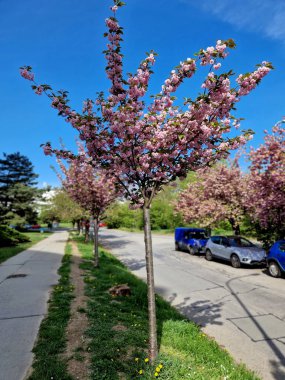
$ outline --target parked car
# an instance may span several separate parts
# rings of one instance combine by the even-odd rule
[[[274,277],[280,277],[284,272],[285,274],[285,240],[282,240],[275,242],[271,248],[270,249],[267,258],[267,264],[270,275]]]
[[[206,229],[196,228],[180,227],[175,229],[175,250],[179,251],[182,250],[188,251],[192,255],[199,253],[205,252],[205,246],[208,239],[208,234]]]
[[[42,226],[38,224],[34,224],[33,226],[32,224],[30,228],[33,229],[40,229],[41,227]]]
[[[266,252],[261,248],[257,246],[248,240],[240,236],[213,236],[207,241],[206,247],[205,258],[210,262],[214,257],[229,261],[230,261],[233,267],[238,268],[243,264],[251,265],[258,264],[266,264]]]

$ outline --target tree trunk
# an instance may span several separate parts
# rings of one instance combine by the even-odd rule
[[[148,299],[148,307],[149,329],[149,358],[151,363],[156,359],[157,353],[157,338],[156,315],[155,297],[154,278],[153,263],[152,240],[151,234],[150,213],[150,207],[145,205],[143,209],[144,223],[144,239],[145,243],[146,265],[147,277]]]
[[[98,238],[99,224],[99,220],[96,218],[94,218],[94,265],[95,267],[99,267],[99,249]]]
[[[238,223],[237,225],[235,221],[234,218],[229,218],[229,221],[234,232],[234,233],[236,236],[240,235],[240,227]]]
[[[240,226],[238,225],[236,225],[234,231],[235,231],[235,235],[240,235],[241,234],[240,230]]]

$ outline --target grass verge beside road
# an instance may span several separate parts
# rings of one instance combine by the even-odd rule
[[[85,283],[85,293],[87,297],[87,306],[78,307],[77,311],[88,316],[88,327],[81,344],[76,347],[73,357],[79,364],[83,362],[85,352],[91,355],[90,380],[149,380],[157,378],[163,380],[260,380],[257,376],[242,365],[236,364],[229,354],[212,339],[205,335],[198,326],[186,319],[160,297],[156,296],[159,355],[154,365],[150,365],[147,352],[148,340],[147,288],[145,283],[136,277],[119,261],[106,250],[100,249],[100,268],[93,267],[92,243],[85,243],[82,238],[73,236],[84,259],[80,265]],[[74,293],[70,278],[71,261],[71,246],[68,242],[59,272],[60,277],[58,285],[54,287],[49,304],[48,314],[41,325],[36,345],[33,350],[35,354],[32,373],[28,380],[70,380],[75,379],[67,372],[66,341],[66,331],[70,317],[70,308]],[[119,284],[128,284],[131,289],[131,295],[126,297],[110,295],[109,288]]]
[[[92,261],[92,244],[86,244],[80,239],[76,237],[79,249],[86,260],[81,266],[85,271],[86,294],[89,298],[88,307],[86,311],[89,319],[89,327],[87,334],[90,340],[88,350],[92,356],[92,380],[122,380],[139,379],[148,380],[156,378],[163,380],[200,380],[204,379],[215,380],[227,379],[236,380],[259,380],[257,376],[242,365],[236,364],[227,352],[218,346],[215,341],[204,334],[197,325],[187,320],[158,295],[156,299],[157,305],[157,319],[159,350],[159,356],[152,367],[147,359],[148,335],[147,291],[146,284],[131,274],[127,268],[108,252],[101,249],[100,254],[100,268],[94,268]],[[131,295],[127,297],[112,297],[108,291],[114,285],[127,283],[131,289]]]
[[[67,367],[66,362],[60,355],[65,351],[65,332],[70,316],[70,306],[73,295],[73,288],[70,282],[69,273],[70,275],[71,253],[71,246],[67,243],[61,267],[58,272],[60,276],[58,284],[54,287],[52,295],[49,303],[48,314],[42,322],[40,328],[37,342],[33,350],[35,355],[33,365],[33,371],[28,379],[31,380],[70,380],[74,379],[67,373]]]
[[[50,233],[30,232],[24,232],[22,234],[30,238],[31,242],[21,243],[16,246],[8,247],[1,247],[0,250],[0,264],[8,259],[25,250],[29,248],[33,245],[37,243],[50,235]]]

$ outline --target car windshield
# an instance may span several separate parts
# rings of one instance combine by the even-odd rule
[[[252,243],[248,240],[244,238],[238,237],[231,237],[233,238],[229,238],[230,246],[237,247],[254,247],[254,244]]]
[[[205,233],[206,232],[194,231],[196,232],[191,232],[190,234],[190,238],[197,239],[206,239],[207,237]]]

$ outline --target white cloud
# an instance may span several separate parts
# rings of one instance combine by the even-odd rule
[[[198,8],[208,13],[212,14],[223,21],[231,24],[240,29],[262,34],[273,39],[285,41],[285,0],[198,0],[180,0],[180,1]]]

